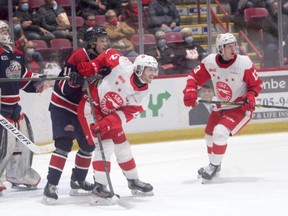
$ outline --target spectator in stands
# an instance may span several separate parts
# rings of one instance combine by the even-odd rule
[[[56,38],[67,38],[71,40],[72,40],[72,34],[71,30],[72,30],[67,14],[63,7],[57,4],[58,3],[54,0],[44,0],[45,4],[41,6],[38,10],[38,11],[41,16],[41,27],[42,27],[50,32],[52,32]]]
[[[199,125],[206,124],[210,115],[211,112],[214,106],[212,104],[206,103],[199,103],[199,104],[189,111],[189,125]],[[198,91],[199,96],[201,100],[203,100],[212,101],[212,100],[214,96],[214,91],[212,82],[208,81],[210,82],[205,83]]]
[[[134,30],[138,33],[139,33],[138,28],[139,30],[138,15],[138,7],[137,0],[128,0],[128,4],[122,8],[121,17],[121,21],[123,21],[127,23],[130,27],[134,28]],[[148,29],[150,21],[149,14],[147,10],[143,8],[142,12],[142,16],[144,33],[149,33]]]
[[[105,0],[80,0],[79,3],[79,10],[80,8],[78,15],[84,17],[84,14],[88,12],[92,12],[95,15],[104,15],[107,10],[107,1]]]
[[[149,47],[145,52],[145,54],[150,55],[156,58],[158,62],[159,66],[159,71],[158,75],[164,75],[177,74],[178,70],[175,63],[175,54],[172,48],[168,47],[166,43],[166,36],[164,31],[157,31],[155,34],[156,46],[152,47]]]
[[[175,62],[179,71],[179,73],[188,73],[195,67],[200,64],[201,60],[206,56],[206,52],[204,48],[198,44],[194,42],[192,34],[192,29],[190,28],[182,28],[180,32],[182,37],[185,42],[182,46],[178,46],[178,48],[174,50],[175,54],[176,61]]]
[[[15,10],[14,16],[19,18],[21,23],[22,28],[27,39],[30,40],[44,40],[47,42],[56,37],[51,33],[44,28],[40,26],[41,22],[41,18],[39,14],[34,11],[33,12],[29,10],[29,5],[28,0],[19,0],[17,6],[18,6],[16,12]]]
[[[84,14],[83,19],[84,17],[84,22],[83,26],[78,29],[77,33],[78,43],[78,47],[85,47],[86,45],[86,43],[84,41],[84,35],[86,31],[89,27],[95,27],[96,25],[96,19],[95,15],[91,12],[88,12]]]
[[[30,70],[36,73],[41,73],[42,69],[43,71],[44,65],[43,58],[41,54],[40,53],[35,51],[36,44],[31,41],[27,41],[25,44],[25,48],[24,50],[26,62],[26,67]]]
[[[13,22],[14,36],[15,45],[17,49],[24,51],[24,47],[26,42],[27,42],[27,38],[25,37],[23,29],[22,30],[20,19],[18,17],[14,17],[12,18]]]
[[[135,51],[132,43],[130,39],[132,35],[136,33],[134,29],[126,24],[125,22],[119,22],[117,16],[116,12],[113,10],[108,10],[105,15],[105,19],[106,21],[103,25],[103,27],[107,33],[111,43],[111,47],[116,50],[120,52],[123,55],[127,57],[137,57],[139,54]]]
[[[176,7],[176,5],[168,0],[155,0],[155,1],[149,4],[148,11],[150,15],[151,20],[150,25],[150,31],[153,35],[156,31],[160,30],[166,32],[174,31],[174,32],[182,30],[180,26],[179,28],[180,22],[180,16]]]
[[[279,54],[278,49],[279,51],[278,43],[279,45],[278,26],[278,0],[274,0],[271,6],[271,10],[269,14],[264,20],[262,24],[262,27],[264,35],[264,46],[265,44],[264,51],[264,66],[267,67],[279,67]],[[283,24],[283,38],[284,40],[287,36],[288,29],[287,28],[287,23]]]

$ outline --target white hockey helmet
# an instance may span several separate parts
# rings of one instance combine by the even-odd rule
[[[12,39],[10,35],[10,31],[9,27],[7,23],[1,20],[0,21],[0,44],[11,44],[13,43]]]
[[[222,33],[224,34],[219,34],[216,39],[216,49],[219,54],[222,55],[222,50],[224,49],[224,45],[228,44],[235,43],[236,46],[237,42],[237,41],[234,35],[230,33]]]
[[[137,56],[134,61],[134,73],[141,79],[142,74],[145,68],[146,67],[150,67],[155,68],[155,74],[157,77],[158,73],[158,63],[156,59],[152,56],[147,55],[143,54]]]

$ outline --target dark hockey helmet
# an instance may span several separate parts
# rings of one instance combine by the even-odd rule
[[[89,44],[97,42],[97,38],[106,37],[107,35],[107,33],[102,27],[98,26],[94,26],[96,27],[91,27],[87,29],[84,35],[84,41],[88,43]]]

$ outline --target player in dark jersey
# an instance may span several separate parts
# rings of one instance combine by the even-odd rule
[[[13,187],[23,186],[30,188],[35,188],[41,179],[40,175],[31,167],[33,155],[31,151],[15,138],[13,134],[8,132],[4,127],[0,126],[0,178],[6,169],[6,179],[11,182]],[[21,111],[21,107],[18,102],[20,101],[19,93],[21,89],[27,92],[43,92],[43,82],[27,81],[18,82],[0,82],[0,86],[1,92],[0,96],[1,106],[1,115],[21,131],[21,133],[33,140],[33,133],[27,116]],[[0,20],[0,78],[6,78],[13,79],[38,77],[38,75],[29,70],[25,66],[25,60],[23,52],[15,48],[15,45],[10,35],[10,29],[6,22]],[[7,188],[0,179],[0,194]]]
[[[91,161],[92,153],[95,147],[94,145],[89,145],[86,140],[85,136],[77,117],[77,107],[82,95],[83,79],[77,71],[77,65],[81,62],[87,62],[96,57],[107,49],[109,45],[109,40],[107,34],[102,27],[89,27],[85,33],[84,37],[87,44],[85,48],[81,48],[74,51],[68,59],[63,69],[60,73],[60,76],[70,75],[71,79],[67,80],[56,81],[54,87],[49,108],[51,114],[53,137],[55,144],[56,150],[52,153],[49,165],[47,179],[48,181],[44,190],[42,204],[50,204],[58,199],[57,190],[56,186],[57,186],[60,180],[63,169],[65,165],[68,154],[71,150],[75,138],[80,148],[76,154],[75,162],[75,166],[72,170],[70,185],[71,187],[70,195],[81,195],[78,191],[79,188],[85,191],[92,191],[93,185],[85,180],[86,178]],[[103,71],[109,71],[109,68],[104,68]]]

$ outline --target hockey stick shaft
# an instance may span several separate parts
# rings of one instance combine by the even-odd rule
[[[39,154],[41,154],[51,152],[51,147],[45,146],[38,146],[28,138],[22,133],[12,124],[3,116],[0,113],[0,123],[5,129],[13,134],[17,139],[34,153]]]
[[[239,102],[232,102],[216,101],[200,100],[197,102],[202,103],[209,103],[213,104],[228,105],[240,105],[240,106],[244,104],[245,103]],[[263,108],[268,108],[283,109],[288,109],[288,107],[283,106],[279,106],[267,105],[256,104],[256,107]]]
[[[45,81],[62,80],[69,80],[71,79],[70,76],[56,77],[46,77],[42,76],[44,77],[26,78],[0,78],[0,82],[14,82],[31,81]],[[99,74],[94,75],[83,79],[93,80],[92,79],[98,80],[103,78],[103,76]]]

